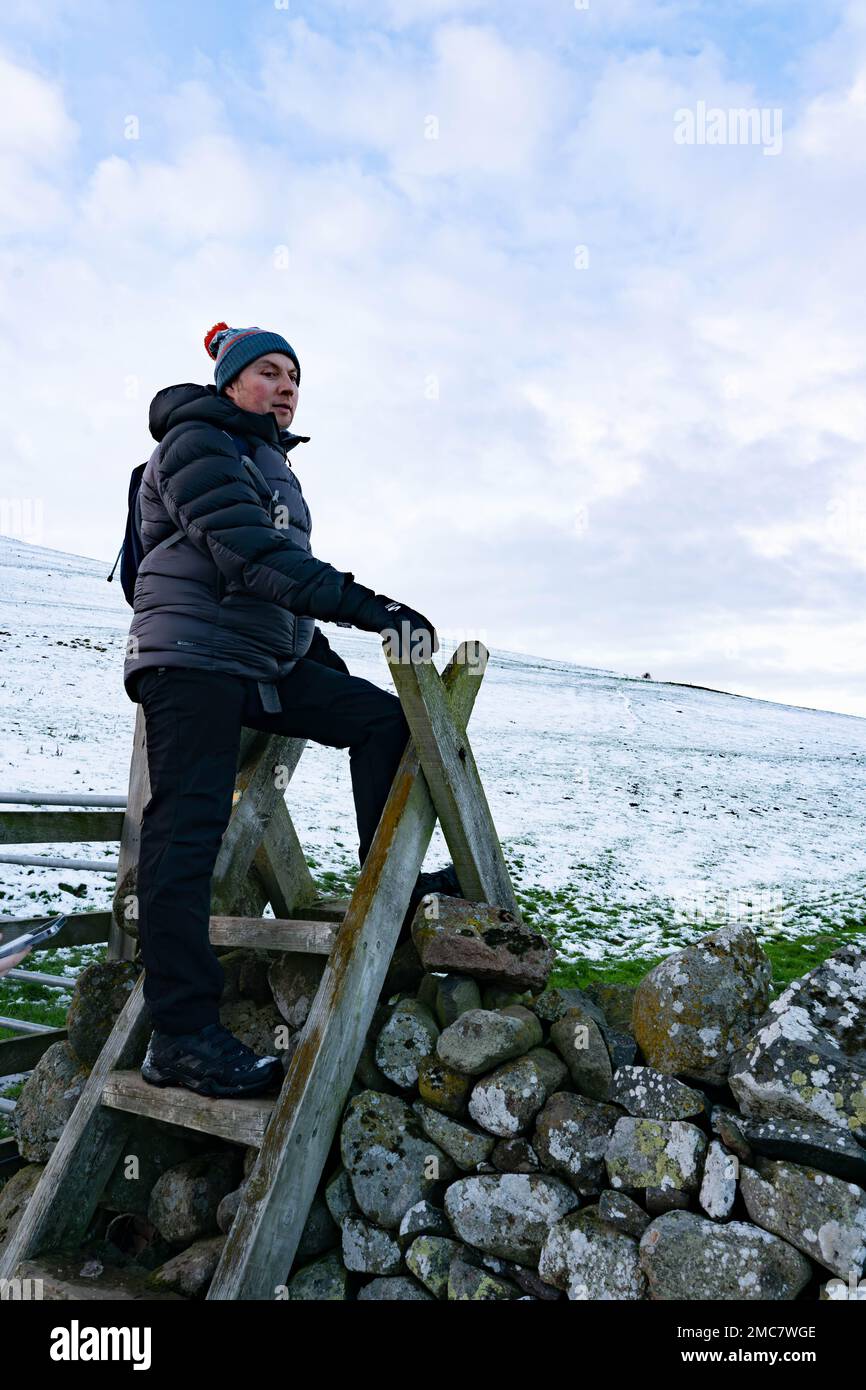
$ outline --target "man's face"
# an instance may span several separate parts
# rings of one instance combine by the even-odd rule
[[[298,402],[298,373],[294,362],[284,353],[270,352],[254,360],[226,387],[225,392],[240,408],[256,413],[274,412],[279,428],[288,428],[292,421]]]

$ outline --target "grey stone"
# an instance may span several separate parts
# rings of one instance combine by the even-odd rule
[[[441,1033],[436,1046],[436,1052],[441,1062],[456,1071],[471,1076],[477,1076],[505,1061],[524,1054],[542,1042],[542,1032],[540,1024],[533,1014],[526,1013],[526,1018],[517,1017],[497,1011],[469,1010]]]
[[[755,1169],[744,1167],[740,1175],[740,1189],[750,1217],[755,1224],[781,1237],[839,1277],[846,1278],[852,1269],[859,1279],[866,1261],[866,1192],[857,1185],[816,1170],[783,1161],[757,1159]]]
[[[469,976],[456,974],[449,974],[437,980],[435,1003],[435,1012],[440,1028],[448,1027],[466,1011],[482,1008],[481,993],[477,982]]]
[[[699,1091],[652,1067],[628,1065],[619,1067],[614,1074],[609,1100],[622,1106],[630,1115],[667,1120],[683,1120],[705,1113],[705,1098]]]
[[[418,1101],[412,1106],[426,1135],[451,1158],[461,1171],[470,1171],[490,1156],[495,1144],[494,1138],[458,1122]]]
[[[645,1297],[646,1281],[639,1264],[637,1240],[613,1227],[600,1217],[597,1206],[589,1206],[566,1216],[550,1228],[541,1252],[538,1269],[542,1279],[567,1293],[569,1300],[637,1301]]]
[[[450,1301],[494,1301],[511,1300],[517,1297],[518,1291],[514,1285],[456,1257],[450,1265],[447,1296]]]
[[[157,1289],[174,1291],[188,1298],[196,1298],[204,1295],[209,1287],[225,1243],[225,1236],[221,1234],[196,1241],[155,1270],[148,1276],[148,1283]]]
[[[598,1213],[600,1218],[619,1231],[639,1240],[652,1219],[634,1200],[623,1193],[607,1189],[600,1194],[598,1205]]]
[[[648,1278],[649,1296],[654,1300],[794,1300],[810,1280],[811,1267],[807,1259],[788,1243],[750,1223],[737,1221],[719,1224],[689,1211],[673,1211],[656,1218],[643,1234],[639,1246],[641,1267]]]
[[[466,974],[476,979],[520,989],[543,989],[555,960],[555,952],[545,937],[502,908],[445,895],[437,895],[437,911],[433,914],[423,904],[418,908],[412,923],[412,936],[425,970]]]
[[[375,1048],[375,1063],[387,1078],[402,1089],[409,1090],[417,1084],[420,1063],[435,1053],[439,1030],[431,1013],[422,1003],[409,999],[397,1005],[379,1034]]]
[[[355,1097],[349,1105],[341,1129],[341,1155],[343,1163],[350,1175],[354,1196],[363,1214],[387,1229],[396,1228],[407,1208],[430,1196],[439,1180],[448,1181],[456,1171],[451,1159],[425,1135],[411,1107],[397,1097],[366,1091]],[[433,1169],[437,1176],[426,1176]]]
[[[707,1139],[698,1127],[686,1121],[664,1121],[626,1116],[617,1121],[605,1155],[605,1160],[611,1187],[675,1189],[695,1193],[699,1186],[701,1165],[707,1146]]]
[[[551,1040],[567,1065],[571,1079],[578,1091],[592,1099],[605,1102],[609,1096],[613,1073],[610,1057],[603,1033],[588,1011],[574,1006],[552,1025],[550,1032]]]
[[[130,961],[107,960],[91,963],[78,975],[67,1014],[67,1040],[79,1061],[89,1068],[95,1063],[117,1019],[138,979],[141,969]]]
[[[451,1184],[445,1192],[445,1208],[452,1225],[460,1239],[482,1251],[524,1264],[536,1262],[549,1227],[578,1205],[579,1199],[567,1185],[555,1176],[507,1173],[463,1178]]]
[[[733,1053],[744,1043],[767,1006],[772,966],[749,927],[735,923],[708,934],[697,943],[675,953],[656,965],[637,985],[633,1008],[633,1032],[647,1063],[663,1073],[683,1075],[700,1082],[719,1085],[725,1082]]]
[[[358,1301],[408,1301],[433,1300],[433,1296],[412,1278],[405,1276],[376,1278],[359,1291]]]
[[[288,1297],[294,1301],[345,1301],[349,1299],[348,1282],[348,1274],[337,1252],[332,1251],[303,1268],[293,1275],[287,1287]]]
[[[345,1267],[351,1272],[384,1275],[397,1274],[402,1265],[402,1250],[391,1234],[360,1216],[347,1216],[342,1223],[342,1254]]]
[[[87,1081],[89,1073],[67,1041],[60,1041],[50,1045],[42,1055],[24,1084],[9,1121],[16,1138],[20,1155],[30,1163],[44,1163],[49,1159],[74,1109]]]
[[[451,1227],[443,1211],[428,1201],[424,1200],[415,1204],[406,1211],[400,1221],[398,1234],[401,1244],[405,1246],[421,1234],[442,1235],[451,1235]]]
[[[514,1137],[525,1130],[545,1102],[546,1092],[540,1069],[532,1058],[525,1056],[504,1064],[477,1082],[470,1095],[468,1109],[473,1119],[490,1134],[505,1138]]]
[[[442,1299],[447,1298],[449,1273],[452,1260],[464,1256],[465,1246],[452,1238],[434,1235],[419,1235],[406,1252],[406,1264],[419,1281],[436,1297]]]
[[[743,1119],[742,1131],[753,1151],[766,1157],[784,1159],[831,1174],[866,1187],[866,1149],[846,1130],[803,1121],[772,1119],[763,1122]]]
[[[732,1059],[729,1081],[743,1114],[758,1120],[789,1119],[837,1127],[866,1140],[866,947],[849,943],[837,950],[812,971],[789,986],[771,1005]]]
[[[169,1244],[187,1244],[217,1231],[217,1212],[222,1198],[238,1186],[241,1173],[241,1159],[237,1153],[223,1148],[185,1161],[166,1171],[155,1183],[150,1196],[147,1218]]]
[[[501,1139],[496,1145],[491,1155],[492,1167],[501,1172],[539,1172],[540,1161],[531,1143],[525,1138]]]
[[[537,1121],[533,1147],[545,1169],[563,1175],[579,1193],[587,1196],[596,1194],[604,1184],[605,1172],[604,1161],[614,1128],[622,1113],[617,1107],[566,1092],[557,1092],[549,1098]]]
[[[739,1161],[735,1155],[731,1155],[718,1140],[712,1140],[707,1151],[699,1194],[699,1203],[708,1216],[715,1220],[726,1220],[730,1215],[736,1198]]]

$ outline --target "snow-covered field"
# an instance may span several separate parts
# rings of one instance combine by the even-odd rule
[[[866,720],[602,671],[493,649],[468,732],[509,866],[526,903],[541,904],[565,960],[651,953],[699,935],[722,921],[746,918],[793,937],[866,917]],[[118,583],[106,584],[108,564],[0,537],[1,790],[126,793],[135,709],[122,686],[123,653],[130,615]],[[358,866],[347,753],[309,744],[286,795],[292,816],[317,872]],[[114,885],[111,873],[0,866],[0,916],[107,908]],[[393,689],[377,637],[324,624],[324,631],[354,673]],[[23,852],[114,859],[118,845],[31,846]],[[432,868],[450,857],[438,829],[425,863]],[[443,634],[440,669],[456,645]]]

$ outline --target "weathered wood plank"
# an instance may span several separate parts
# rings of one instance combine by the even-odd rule
[[[124,816],[122,811],[35,811],[0,811],[0,844],[18,845],[42,843],[81,843],[97,841],[120,841]]]
[[[332,949],[339,927],[336,923],[290,919],[276,919],[220,916],[210,918],[209,939],[213,945],[314,954],[327,956]]]
[[[252,1147],[260,1147],[275,1104],[274,1097],[266,1098],[259,1097],[219,1099],[201,1096],[183,1087],[156,1087],[147,1082],[136,1069],[111,1072],[105,1083],[102,1094],[103,1104],[115,1109],[178,1125]]]
[[[435,809],[412,741],[407,745],[345,919],[293,1057],[274,1113],[208,1293],[208,1300],[271,1298],[288,1273],[366,1036],[414,885],[435,824]],[[479,687],[484,665],[466,659],[479,644],[462,644],[441,678],[452,706],[465,727]]]
[[[67,1029],[53,1029],[48,1033],[29,1035],[0,1040],[0,1078],[34,1069],[46,1050],[56,1042],[65,1040],[67,1036]]]
[[[181,1295],[169,1291],[155,1289],[147,1283],[147,1276],[137,1272],[108,1267],[93,1277],[81,1277],[82,1259],[44,1257],[38,1261],[23,1260],[14,1271],[13,1278],[41,1280],[43,1300],[78,1301],[86,1302],[108,1300],[189,1301]]]
[[[276,917],[284,917],[317,899],[318,891],[284,799],[277,802],[261,843],[255,853],[253,862]]]
[[[465,723],[455,716],[433,662],[406,664],[388,659],[389,667],[418,751],[418,755],[462,889],[467,898],[497,905],[520,917],[514,891],[466,731]]]
[[[136,710],[126,807],[121,834],[116,884],[112,907],[107,956],[109,960],[133,959],[137,946],[136,938],[126,929],[130,920],[137,922],[137,872],[139,853],[142,809],[150,797],[150,788],[146,749],[146,725],[143,707],[139,704]]]
[[[118,1068],[133,1067],[143,1055],[151,1022],[143,998],[143,976],[139,977],[88,1078],[75,1109],[63,1129],[20,1222],[0,1254],[0,1278],[9,1278],[18,1262],[67,1241],[74,1242],[84,1235],[105,1185],[121,1153],[133,1120],[127,1114],[102,1106],[102,1093],[109,1075]]]
[[[211,891],[211,911],[219,916],[243,909],[245,881],[279,803],[285,807],[284,791],[306,744],[306,740],[275,736],[245,728],[242,732],[242,752],[235,788],[236,801],[215,862]],[[283,828],[288,817],[287,808],[279,823]],[[278,775],[277,768],[286,770]]]

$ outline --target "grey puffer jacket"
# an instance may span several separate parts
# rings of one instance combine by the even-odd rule
[[[180,384],[158,392],[150,407],[150,431],[158,443],[144,470],[140,490],[143,557],[138,573],[123,676],[126,693],[137,703],[136,679],[145,669],[160,666],[191,667],[256,678],[266,709],[280,709],[274,681],[288,674],[311,646],[316,618],[336,620],[352,616],[340,610],[340,600],[355,577],[313,557],[310,544],[311,518],[301,487],[287,460],[288,451],[309,438],[280,429],[273,414],[258,415],[241,409],[211,386]],[[244,462],[228,433],[241,437],[249,444]]]

